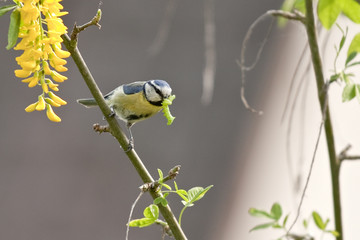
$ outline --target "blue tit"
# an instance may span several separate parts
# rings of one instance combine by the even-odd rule
[[[112,111],[117,117],[125,122],[130,135],[129,150],[133,147],[133,137],[131,132],[131,128],[135,123],[146,119],[158,113],[162,108],[162,104],[163,100],[168,98],[171,96],[172,90],[169,84],[163,80],[151,80],[147,81],[139,81],[122,85],[112,91],[104,96],[106,102]],[[91,98],[87,99],[78,99],[77,102],[87,107],[97,106],[95,99]]]

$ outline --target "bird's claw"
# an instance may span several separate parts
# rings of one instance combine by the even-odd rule
[[[109,108],[111,109],[111,114],[110,112],[109,117],[115,117],[116,114],[113,107]]]
[[[125,153],[127,153],[134,149],[134,144],[133,140],[130,140],[128,146],[128,147],[125,151]]]

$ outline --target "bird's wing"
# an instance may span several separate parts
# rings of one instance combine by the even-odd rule
[[[143,87],[145,83],[144,81],[138,81],[136,82],[131,83],[127,84],[124,84],[123,86],[123,90],[125,94],[129,95],[137,93],[143,90]]]

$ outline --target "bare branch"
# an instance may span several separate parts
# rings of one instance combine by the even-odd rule
[[[321,135],[324,123],[324,121],[322,121],[320,125],[320,126],[316,143],[314,151],[308,174],[306,181],[298,207],[295,219],[294,220],[287,232],[287,236],[288,234],[289,236],[290,232],[296,223],[300,215],[301,208],[304,200],[306,191],[308,187],[309,181],[310,183],[310,178],[312,173],[314,162],[315,164],[315,159],[318,148],[319,142]]]
[[[97,26],[100,30],[101,26],[99,23],[100,19],[101,21],[101,16],[102,14],[101,9],[98,9],[96,14],[91,21],[88,22],[83,25],[79,26],[75,23],[71,34],[70,34],[72,43],[73,42],[77,42],[78,36],[78,34],[82,31],[83,31],[87,28],[93,25]]]
[[[139,195],[138,196],[134,202],[133,203],[131,207],[131,208],[127,224],[126,235],[126,240],[128,240],[129,230],[130,226],[129,225],[130,222],[132,217],[133,211],[137,203],[140,199],[144,192],[145,191],[140,191]]]
[[[267,34],[262,42],[260,47],[257,53],[256,58],[253,63],[249,66],[245,66],[245,52],[248,42],[255,27],[263,20],[268,16],[282,17],[286,18],[290,20],[294,20],[299,21],[303,23],[305,22],[305,18],[303,14],[299,12],[288,12],[280,10],[269,10],[254,21],[249,28],[245,36],[242,46],[241,52],[240,61],[237,61],[241,71],[241,99],[246,109],[250,110],[252,112],[257,113],[260,115],[264,112],[259,111],[251,107],[248,103],[245,96],[245,72],[253,69],[256,65],[261,55],[263,49],[271,31],[273,21],[268,30]]]
[[[340,153],[338,157],[340,162],[341,162],[345,160],[360,160],[360,155],[348,155],[347,153],[350,149],[352,147],[349,143]]]
[[[289,12],[280,10],[270,10],[266,13],[275,17],[282,17],[287,19],[290,20],[301,21],[299,22],[305,23],[305,17],[301,12],[294,10],[293,12]]]
[[[111,133],[111,130],[109,126],[110,125],[102,126],[100,124],[96,123],[93,125],[93,129],[94,131],[99,133],[100,134],[104,132],[108,132]]]

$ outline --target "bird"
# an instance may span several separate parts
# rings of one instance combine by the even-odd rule
[[[116,116],[125,123],[130,136],[129,145],[126,151],[130,151],[134,146],[134,141],[131,128],[135,123],[142,121],[158,113],[162,108],[162,102],[171,96],[172,90],[169,84],[163,80],[151,80],[147,81],[138,81],[121,85],[104,96],[105,101],[110,108],[112,112],[111,116]],[[94,98],[86,98],[84,99],[79,99],[76,101],[86,107],[94,107],[98,105]]]

